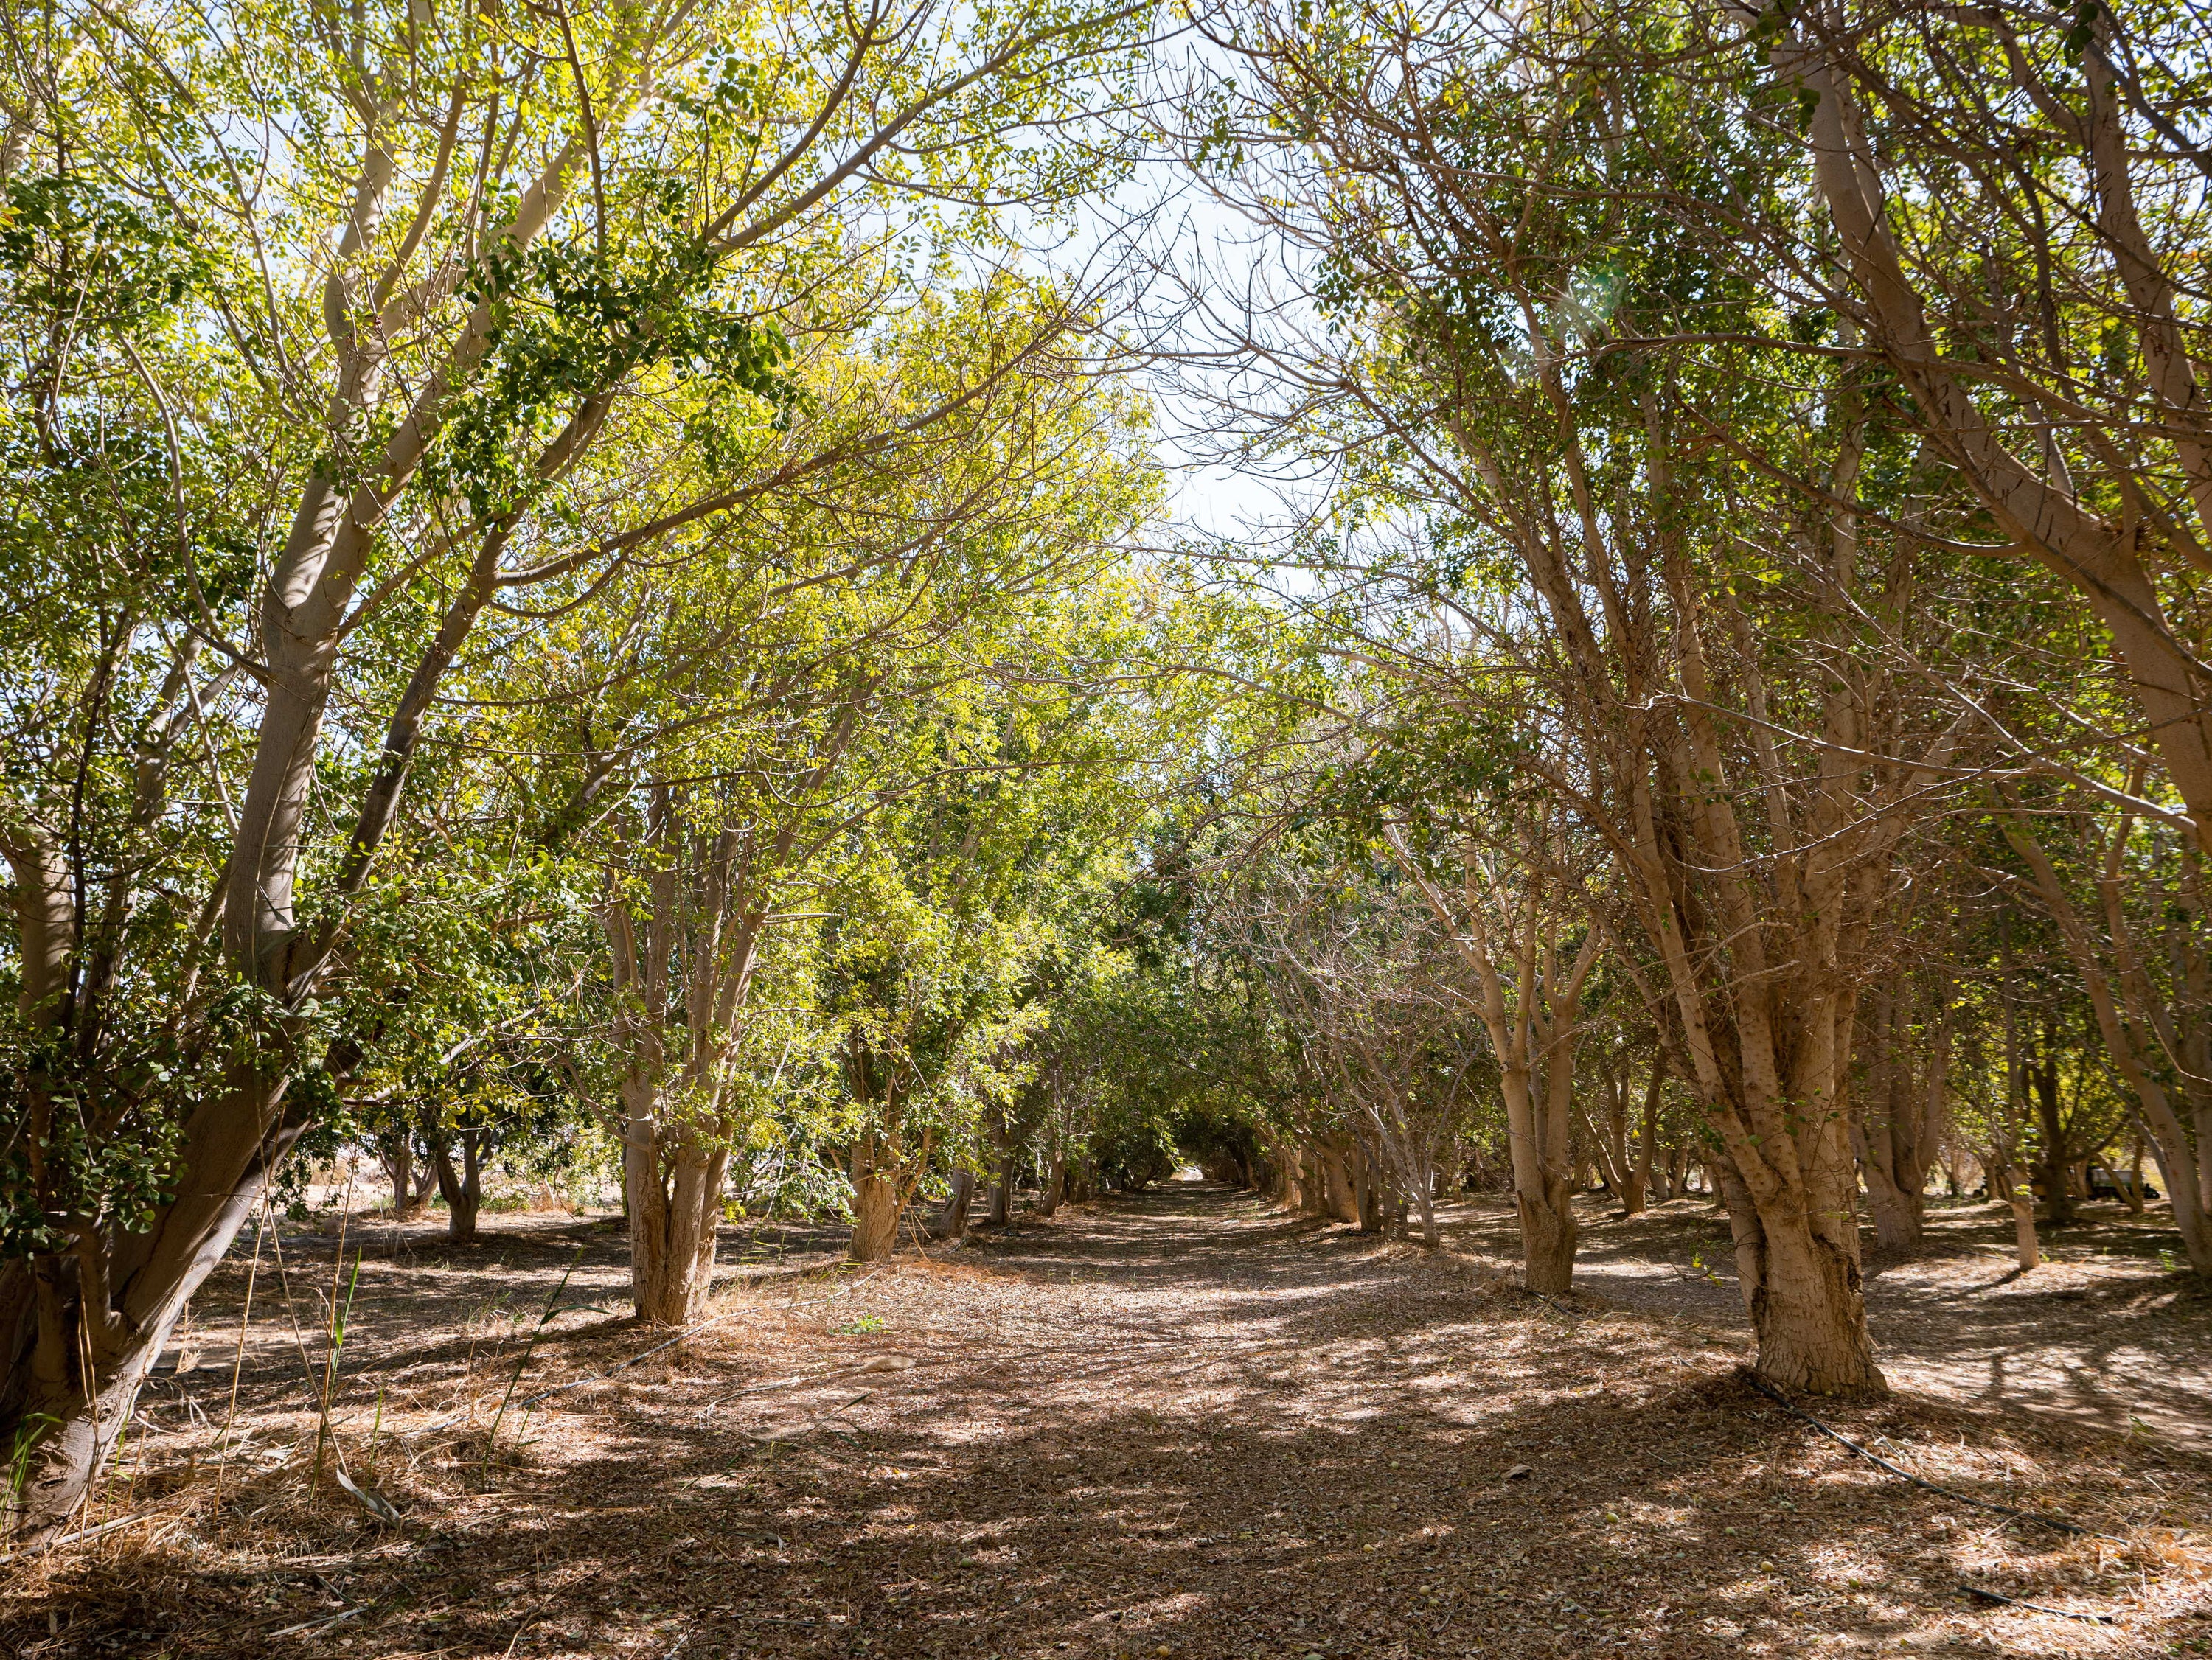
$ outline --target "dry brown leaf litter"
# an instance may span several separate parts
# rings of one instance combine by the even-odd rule
[[[1575,1324],[1509,1288],[1510,1212],[1458,1206],[1445,1258],[1275,1214],[1249,1198],[1182,1188],[1091,1207],[855,1279],[823,1232],[733,1233],[729,1318],[644,1363],[492,1422],[526,1337],[580,1241],[587,1248],[516,1396],[608,1368],[650,1341],[623,1316],[621,1235],[605,1224],[511,1218],[471,1251],[386,1225],[348,1235],[366,1253],[333,1418],[353,1477],[405,1513],[395,1529],[310,1475],[318,1429],[291,1315],[314,1364],[334,1239],[307,1231],[286,1238],[290,1313],[264,1270],[218,1511],[212,1451],[228,1397],[243,1263],[226,1264],[179,1345],[191,1368],[162,1381],[94,1518],[131,1524],[13,1573],[0,1637],[15,1656],[708,1657],[1386,1657],[1575,1655],[2143,1655],[2212,1651],[2212,1586],[2193,1537],[2207,1517],[2207,1310],[2145,1251],[2096,1255],[2127,1228],[2107,1221],[2023,1291],[1985,1251],[1986,1211],[1939,1217],[1928,1251],[1874,1273],[1874,1316],[1900,1397],[1823,1416],[1928,1478],[1994,1502],[2059,1512],[2132,1541],[2124,1548],[2009,1522],[1895,1483],[1759,1398],[1735,1378],[1743,1342],[1713,1219],[1692,1203],[1589,1229]],[[2109,1627],[1969,1602],[1960,1584],[2113,1619]]]

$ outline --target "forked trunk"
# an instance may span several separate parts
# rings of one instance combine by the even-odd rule
[[[1551,1076],[1534,1079],[1522,1057],[1526,1049],[1514,1049],[1501,1079],[1511,1142],[1513,1189],[1522,1239],[1526,1282],[1532,1292],[1559,1296],[1571,1288],[1577,1231],[1572,1204],[1575,1176],[1567,1143],[1571,1107],[1571,1060],[1565,1052],[1553,1056]]]
[[[1860,1267],[1855,1259],[1802,1228],[1787,1225],[1764,1232],[1763,1248],[1739,1244],[1739,1268],[1747,1255],[1757,1263],[1758,1280],[1747,1276],[1747,1298],[1758,1340],[1760,1372],[1783,1386],[1818,1396],[1857,1398],[1887,1393],[1887,1383],[1875,1361],[1865,1321]]]
[[[1419,1217],[1422,1242],[1426,1249],[1440,1249],[1442,1243],[1440,1227],[1437,1214],[1434,1174],[1431,1171],[1427,1179],[1417,1181],[1412,1184],[1412,1202]]]
[[[481,1130],[465,1129],[457,1133],[461,1152],[461,1164],[458,1171],[453,1160],[453,1143],[440,1136],[430,1142],[439,1190],[448,1209],[448,1236],[456,1242],[471,1242],[476,1239],[481,1204]]]
[[[1635,1216],[1647,1208],[1648,1166],[1634,1166],[1631,1170],[1624,1183],[1620,1197],[1623,1216]]]
[[[88,1505],[94,1481],[135,1409],[138,1392],[188,1300],[222,1258],[259,1200],[269,1171],[289,1152],[299,1130],[278,1122],[283,1080],[246,1075],[207,1100],[186,1124],[180,1144],[179,1195],[146,1233],[94,1237],[84,1251],[0,1264],[0,1341],[6,1342],[4,1395],[0,1395],[0,1440],[13,1455],[13,1475],[4,1502],[19,1545],[40,1544],[64,1530]]]
[[[1004,1226],[1009,1222],[1012,1196],[1017,1162],[1010,1153],[999,1159],[988,1202],[988,1220],[993,1225]]]
[[[864,1263],[880,1261],[890,1257],[895,1247],[898,1217],[898,1190],[895,1171],[886,1169],[881,1161],[881,1149],[876,1136],[866,1134],[854,1141],[851,1161],[854,1222],[849,1248],[850,1260]]]
[[[666,1154],[632,1162],[628,1167],[634,1301],[639,1318],[647,1324],[689,1325],[703,1318],[710,1294],[727,1152],[686,1135]]]
[[[1948,978],[1940,978],[1924,1035],[1915,1036],[1917,987],[1908,977],[1903,990],[1887,984],[1877,988],[1856,1029],[1864,1061],[1864,1086],[1856,1093],[1853,1142],[1879,1247],[1887,1250],[1910,1249],[1924,1238],[1925,1184],[1937,1155],[1948,1066],[1949,990]]]
[[[392,1214],[396,1221],[411,1221],[418,1216],[432,1187],[434,1172],[419,1170],[415,1158],[411,1135],[403,1132],[378,1140],[378,1158],[392,1190]]]
[[[49,1431],[31,1452],[15,1520],[21,1541],[36,1543],[86,1524],[94,1474],[111,1458],[120,1429],[135,1410],[137,1394],[169,1336],[166,1327],[119,1358],[112,1371],[100,1368],[96,1398],[88,1408],[82,1391],[82,1361],[76,1357],[57,1375],[42,1367],[16,1416],[15,1439],[42,1427]],[[185,1305],[180,1297],[168,1317],[171,1326]]]

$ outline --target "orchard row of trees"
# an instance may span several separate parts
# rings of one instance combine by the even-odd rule
[[[0,1406],[17,1525],[51,1535],[81,1504],[185,1302],[299,1162],[366,1137],[412,1190],[418,1155],[464,1211],[502,1144],[518,1158],[593,1122],[619,1145],[641,1315],[679,1323],[699,1311],[732,1177],[846,1190],[860,1257],[881,1255],[921,1173],[989,1120],[1045,1135],[1024,1051],[1061,1021],[1110,1019],[1130,951],[1115,933],[1150,781],[1133,763],[1185,717],[1171,695],[1114,696],[1109,669],[1177,623],[1127,551],[1160,495],[1142,402],[1123,386],[1102,293],[1080,261],[1027,258],[1131,167],[1131,142],[1099,118],[1125,101],[1148,22],[1112,3],[537,6],[410,3],[341,8],[62,5],[9,14],[0,80],[0,253],[6,313],[4,774],[0,825],[13,911]]]
[[[96,0],[9,18],[0,33],[0,305],[7,319],[0,834],[12,911],[0,1406],[17,1526],[51,1536],[79,1506],[192,1290],[299,1167],[349,1140],[380,1147],[410,1194],[418,1157],[464,1210],[488,1158],[546,1160],[584,1126],[618,1148],[641,1315],[692,1318],[731,1203],[837,1210],[872,1258],[928,1197],[944,1228],[1033,1168],[1048,1203],[1203,1148],[1246,1179],[1369,1223],[1433,1205],[1474,1156],[1505,1168],[1537,1290],[1568,1283],[1578,1170],[1677,1189],[1694,1162],[1728,1208],[1763,1371],[1817,1392],[1882,1388],[1860,1288],[1861,1190],[1882,1239],[1910,1241],[1938,1149],[1966,1146],[2000,1195],[2046,1187],[2124,1130],[2148,1148],[2191,1265],[2212,1274],[2212,980],[2202,873],[2211,825],[2212,415],[2204,392],[2205,40],[2183,6],[1486,5],[1474,0],[720,5],[303,4],[177,12]],[[1295,521],[1268,536],[1169,544],[1145,373],[1222,441],[1224,465],[1294,478]],[[1249,229],[1196,250],[1129,202],[1166,187]]]
[[[1763,1371],[1785,1385],[1851,1395],[1883,1387],[1861,1296],[1860,1189],[1883,1240],[1914,1239],[1929,1164],[1949,1134],[2025,1209],[2034,1163],[2063,1206],[2063,1168],[2130,1130],[2148,1145],[2190,1266],[2212,1275],[2212,1007],[2203,871],[2212,825],[2212,673],[2204,658],[2212,524],[2212,348],[2202,271],[2212,74],[2201,14],[2182,5],[1535,4],[1239,2],[1195,14],[1206,49],[1170,106],[1185,166],[1278,259],[1274,288],[1180,265],[1184,397],[1213,402],[1226,457],[1298,477],[1308,511],[1260,562],[1224,550],[1222,568],[1299,616],[1328,671],[1285,683],[1311,711],[1291,744],[1252,774],[1249,839],[1215,934],[1271,987],[1319,1117],[1278,1160],[1303,1185],[1339,1179],[1325,1131],[1358,1124],[1368,1162],[1422,1207],[1462,1094],[1493,1087],[1502,1099],[1531,1286],[1561,1289],[1571,1268],[1576,1132],[1685,1103],[1729,1217]]]

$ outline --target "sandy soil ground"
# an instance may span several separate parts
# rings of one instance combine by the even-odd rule
[[[731,1657],[1409,1660],[1425,1656],[2136,1655],[2212,1652],[2210,1302],[2162,1263],[2157,1228],[2104,1218],[2055,1242],[2059,1263],[2018,1278],[1996,1254],[2008,1223],[1985,1206],[1940,1214],[1924,1251],[1873,1267],[1873,1310],[1897,1397],[1821,1415],[1893,1461],[1972,1499],[2069,1518],[2113,1539],[2074,1537],[1911,1486],[1870,1466],[1741,1381],[1744,1336],[1721,1223],[1689,1200],[1626,1222],[1589,1212],[1578,1296],[1554,1309],[1510,1288],[1510,1213],[1487,1203],[1454,1207],[1442,1256],[1275,1213],[1251,1198],[1192,1184],[1084,1208],[866,1272],[836,1266],[836,1239],[802,1229],[730,1232],[715,1324],[665,1348],[626,1318],[622,1234],[612,1219],[494,1217],[479,1245],[451,1248],[427,1225],[286,1229],[260,1256],[250,1325],[240,1322],[250,1249],[210,1281],[90,1520],[123,1524],[40,1561],[12,1565],[0,1602],[0,1645],[14,1656]],[[319,1433],[332,1287],[353,1311],[329,1400],[335,1448]]]

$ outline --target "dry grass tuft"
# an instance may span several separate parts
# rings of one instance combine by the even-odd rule
[[[248,1331],[237,1430],[215,1496],[226,1365],[162,1378],[95,1518],[124,1526],[12,1570],[0,1603],[0,1638],[15,1656],[653,1657],[821,1657],[1401,1660],[1432,1656],[2144,1656],[2212,1651],[2212,1568],[2202,1544],[2212,1468],[2188,1425],[2207,1420],[2205,1306],[2148,1263],[2085,1248],[2053,1297],[1998,1283],[1968,1216],[1910,1262],[1875,1267],[1874,1313],[1900,1390],[1887,1403],[1814,1409],[1840,1432],[1960,1494],[2072,1518],[2127,1542],[2071,1538],[1888,1478],[1744,1385],[1741,1318],[1691,1261],[1715,1262],[1711,1218],[1688,1206],[1623,1223],[1590,1217],[1581,1284],[1562,1314],[1511,1285],[1510,1218],[1482,1204],[1455,1207],[1445,1254],[1272,1214],[1249,1199],[1187,1189],[1082,1209],[864,1274],[836,1265],[838,1240],[795,1229],[732,1236],[719,1323],[641,1364],[526,1406],[538,1390],[605,1372],[653,1341],[624,1320],[620,1240],[590,1220],[501,1218],[473,1251],[385,1224],[374,1228],[333,1427],[354,1479],[403,1513],[395,1527],[313,1473],[319,1423],[280,1298]],[[489,1430],[538,1310],[580,1242],[588,1250],[493,1442]],[[226,1268],[203,1297],[198,1330],[234,1336],[240,1274]],[[330,1271],[331,1239],[287,1240],[295,1278]],[[1972,1600],[1963,1585],[2112,1624]]]

